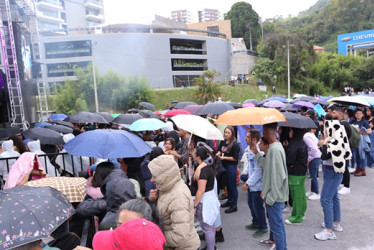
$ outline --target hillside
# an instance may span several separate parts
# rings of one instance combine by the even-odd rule
[[[300,12],[299,15],[299,17],[308,16],[306,15],[312,14],[318,12],[322,9],[328,4],[329,4],[331,0],[319,0],[319,1],[309,8],[308,10]]]

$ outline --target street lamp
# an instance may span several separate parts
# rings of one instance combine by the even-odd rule
[[[96,111],[94,112],[99,112],[98,97],[97,90],[96,77],[95,62],[94,57],[94,53],[93,44],[91,40],[91,50],[92,60],[93,76],[94,89],[95,105],[95,109]]]
[[[252,51],[252,42],[251,31],[251,27],[250,23],[248,24],[249,32],[250,46],[250,51]]]
[[[287,58],[288,74],[288,99],[290,99],[290,44],[288,39],[287,44]],[[281,46],[284,48],[285,48],[285,46]],[[293,45],[291,44],[291,46],[295,46]]]

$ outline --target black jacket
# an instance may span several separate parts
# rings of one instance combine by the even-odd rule
[[[288,173],[288,175],[301,176],[305,176],[307,171],[307,164],[308,154],[307,147],[304,142],[302,138],[300,139],[291,140],[285,151],[286,155],[286,162]]]

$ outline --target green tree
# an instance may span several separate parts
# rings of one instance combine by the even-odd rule
[[[258,14],[252,9],[252,5],[246,2],[237,2],[232,6],[230,10],[227,14],[225,18],[227,20],[231,20],[231,25],[232,37],[240,38],[242,37],[246,42],[246,48],[250,49],[249,29],[251,29],[252,45],[253,49],[255,49],[258,43],[261,39],[261,27],[260,27]]]
[[[202,75],[196,79],[195,85],[197,86],[196,93],[197,98],[201,101],[200,102],[204,104],[210,101],[212,101],[219,97],[221,95],[221,91],[220,87],[218,83],[214,82],[215,77],[219,76],[219,72],[218,74],[215,70],[206,70],[208,71],[204,71]]]
[[[66,80],[64,85],[62,86],[61,87],[56,95],[56,111],[59,113],[63,113],[68,115],[71,114],[77,113],[81,111],[88,111],[88,107],[81,90],[81,86],[70,80]]]

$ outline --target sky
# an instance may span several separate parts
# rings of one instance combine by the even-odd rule
[[[233,4],[239,2],[235,0],[157,0],[104,0],[105,24],[126,23],[150,24],[154,18],[155,14],[170,18],[170,12],[173,10],[187,9],[193,12],[206,8],[217,9],[223,14],[228,12]],[[289,15],[296,16],[301,11],[306,10],[319,0],[246,0],[259,15],[263,20],[277,16],[289,17]]]

